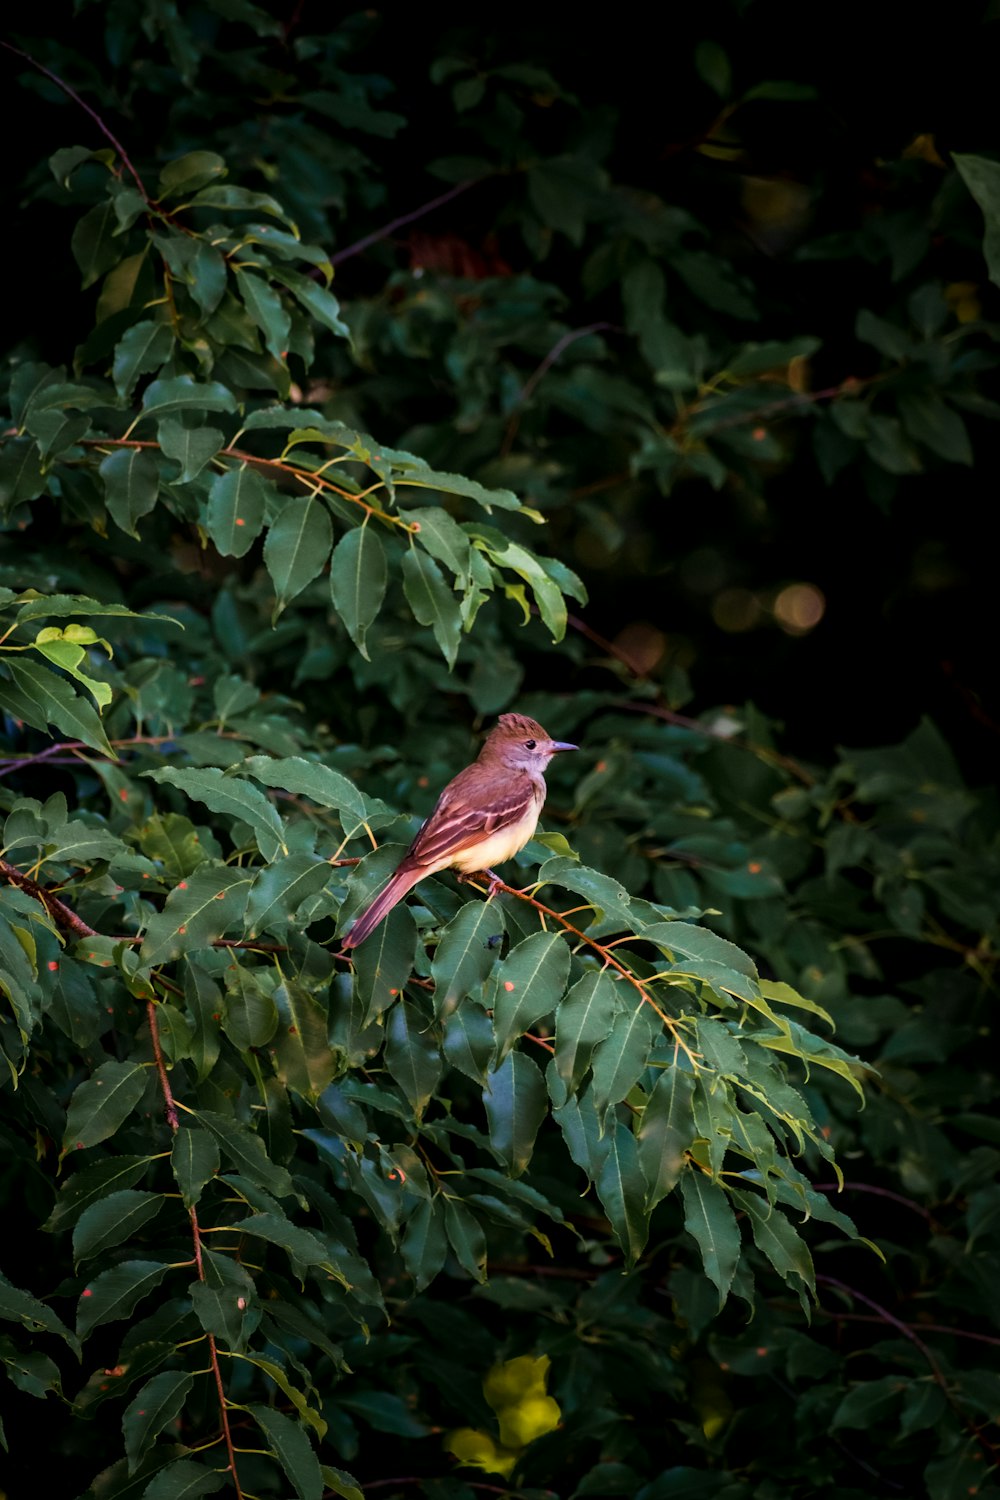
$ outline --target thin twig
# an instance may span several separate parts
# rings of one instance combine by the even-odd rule
[[[335,266],[384,239],[400,229],[442,206],[485,179],[483,176],[464,180],[416,209],[395,219],[334,254],[330,258],[330,263]]]
[[[580,328],[568,331],[558,339],[518,392],[500,450],[500,457],[506,457],[509,453],[520,425],[521,409],[531,396],[548,371],[566,349],[578,340],[593,333],[605,331],[622,331],[615,325],[603,320]]]
[[[910,1324],[903,1325],[914,1332],[935,1333],[983,1343],[1000,1349],[1000,1338],[950,1326],[930,1323]],[[884,1325],[884,1320],[881,1316],[839,1312],[820,1307],[813,1310],[818,1314],[837,1322],[851,1322],[872,1325]],[[799,1304],[786,1304],[797,1311]]]
[[[522,387],[514,401],[515,408],[523,405],[531,396],[544,376],[565,350],[580,339],[594,333],[606,331],[621,331],[617,326],[606,321],[600,321],[566,332],[552,347]]]
[[[1000,1457],[1000,1453],[988,1439],[984,1437],[980,1429],[970,1422],[958,1403],[934,1353],[912,1328],[867,1295],[833,1277],[818,1274],[816,1278],[817,1284],[825,1284],[870,1307],[882,1322],[893,1328],[914,1345],[925,1360],[935,1381],[939,1386],[963,1428],[972,1436],[992,1463],[996,1463]]]
[[[322,490],[335,494],[338,498],[361,508],[368,515],[409,533],[413,525],[402,516],[385,511],[367,501],[364,495],[382,487],[381,481],[362,494],[357,495],[326,478],[323,474],[283,460],[268,458],[230,446],[218,451],[216,458],[229,458],[266,472],[272,470],[287,476],[312,494]],[[159,442],[151,439],[136,439],[127,435],[119,438],[106,437],[82,438],[79,445],[99,450],[130,449],[161,451]],[[398,487],[406,487],[407,481],[396,481]],[[142,412],[132,427],[141,419]]]
[[[631,984],[638,992],[642,1000],[652,1008],[670,1033],[676,1046],[683,1052],[697,1071],[697,1061],[695,1055],[684,1040],[677,1022],[660,1008],[640,979],[614,956],[607,947],[569,922],[563,914],[543,904],[528,892],[512,886],[497,877],[490,875],[490,889],[502,891],[532,905],[537,911],[554,920],[601,956],[605,966],[613,969]]]
[[[208,1333],[207,1338],[211,1365],[219,1402],[221,1430],[229,1458],[229,1467],[237,1500],[243,1500],[236,1462],[236,1456],[230,1427],[228,1407],[214,1334]],[[147,1014],[157,1071],[163,1096],[165,1115],[172,1134],[179,1131],[179,1118],[163,1055],[159,1033],[157,1009],[154,999],[147,1002]],[[202,1233],[198,1219],[196,1206],[192,1205],[188,1211],[193,1235],[194,1259],[199,1279],[203,1284],[206,1280],[202,1251]]]
[[[65,81],[29,54],[7,41],[0,39],[0,46],[13,53],[43,74],[89,115],[104,136],[109,141],[132,176],[145,202],[150,203],[150,198],[143,181],[123,146],[98,113]]]
[[[846,1181],[842,1184],[830,1183],[813,1183],[815,1190],[835,1193],[843,1191],[864,1193],[885,1198],[904,1206],[922,1217],[930,1224],[934,1223],[933,1215],[921,1205],[913,1200],[895,1192],[878,1186],[850,1181]]]
[[[4,860],[0,859],[0,873],[13,885],[21,889],[38,901],[62,930],[70,933],[79,938],[101,936],[97,931],[89,926],[67,905],[42,887],[38,883]]]

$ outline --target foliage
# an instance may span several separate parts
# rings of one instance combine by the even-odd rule
[[[77,350],[14,349],[0,470],[5,548],[0,564],[0,708],[6,716],[0,898],[5,1194],[25,1233],[2,1256],[3,1360],[22,1410],[45,1399],[75,1494],[161,1499],[212,1492],[357,1496],[364,1485],[466,1500],[448,1451],[534,1493],[736,1497],[983,1492],[997,1382],[971,1329],[997,1268],[995,1074],[983,1059],[998,928],[996,804],[972,792],[929,722],[888,750],[841,751],[828,769],[808,768],[774,748],[772,726],[752,709],[680,716],[686,681],[670,660],[647,669],[619,649],[593,674],[566,602],[587,603],[583,582],[561,559],[590,534],[615,555],[650,500],[684,481],[752,493],[799,456],[802,419],[825,479],[850,472],[881,506],[922,464],[969,464],[968,416],[988,418],[992,330],[926,271],[918,211],[932,159],[900,165],[900,225],[872,230],[870,253],[901,285],[890,308],[859,312],[855,334],[875,352],[871,373],[810,390],[815,334],[774,318],[777,340],[749,340],[757,293],[689,211],[613,181],[606,135],[545,68],[440,48],[431,73],[477,151],[431,168],[446,183],[508,181],[506,215],[537,264],[567,245],[600,327],[561,320],[568,275],[454,273],[431,253],[348,300],[330,292],[341,218],[355,201],[377,208],[377,175],[357,140],[389,151],[403,120],[383,103],[389,85],[353,64],[361,22],[291,34],[254,6],[132,11],[110,5],[101,19],[120,103],[170,102],[155,188],[144,140],[57,150],[35,196],[77,206],[72,254],[98,302]],[[475,727],[513,702],[586,749],[554,770],[547,824],[492,900],[441,877],[424,883],[347,962],[337,938],[400,854],[442,783],[475,753]],[[701,153],[738,152],[745,109],[808,102],[791,84],[763,80],[734,93],[726,53],[705,43],[693,63],[723,103]],[[994,209],[992,163],[966,154],[939,191],[938,224],[946,240]],[[598,455],[626,473],[603,499],[568,505]],[[79,63],[32,43],[32,53],[80,86]],[[845,1161],[862,1234],[835,1208]],[[529,101],[559,108],[545,147]],[[813,264],[846,252],[820,238],[799,253]],[[447,418],[419,414],[429,375]],[[209,90],[221,100],[211,132],[199,116]],[[920,1296],[931,1330],[895,1301]]]

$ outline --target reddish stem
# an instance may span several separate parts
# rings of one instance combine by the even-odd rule
[[[881,1321],[892,1327],[917,1348],[928,1365],[935,1381],[941,1389],[961,1425],[974,1439],[992,1463],[996,1463],[1000,1458],[1000,1454],[979,1429],[970,1422],[956,1400],[935,1355],[912,1328],[870,1297],[834,1278],[824,1275],[816,1275],[817,1283],[832,1287],[871,1308]]]
[[[395,232],[447,203],[484,179],[474,178],[462,181],[409,213],[400,216],[341,250],[330,257],[330,263],[335,266],[386,238]]]
[[[215,1338],[210,1332],[207,1339],[211,1364],[219,1401],[221,1428],[229,1459],[229,1468],[238,1500],[243,1500],[236,1463],[236,1456],[230,1426],[228,1409]],[[150,999],[147,1003],[147,1018],[151,1034],[154,1056],[164,1101],[165,1115],[172,1134],[179,1130],[179,1119],[163,1055],[159,1033],[156,1003]],[[202,1236],[196,1208],[193,1204],[188,1212],[192,1229],[195,1262],[199,1280],[204,1283],[206,1279],[202,1251]]]

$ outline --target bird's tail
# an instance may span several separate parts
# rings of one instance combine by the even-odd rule
[[[397,869],[381,892],[359,915],[341,944],[344,949],[349,949],[357,946],[364,941],[389,912],[427,872],[419,867],[415,869]]]

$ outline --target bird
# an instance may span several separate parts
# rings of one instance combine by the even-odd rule
[[[579,749],[575,744],[553,740],[537,721],[517,713],[505,713],[487,737],[476,760],[449,782],[383,890],[362,911],[343,940],[344,951],[359,946],[403,897],[423,878],[451,868],[463,875],[482,871],[495,880],[491,866],[512,858],[534,835],[547,790],[543,773],[554,754]]]

